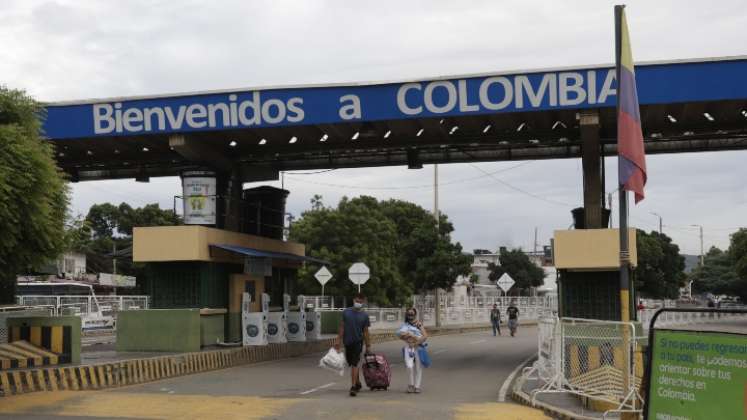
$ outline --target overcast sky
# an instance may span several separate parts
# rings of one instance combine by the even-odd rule
[[[24,89],[42,101],[120,96],[305,83],[330,83],[400,79],[613,62],[613,4],[606,1],[328,1],[56,1],[0,0],[0,83]],[[582,204],[580,159],[569,160],[440,165],[440,207],[455,224],[454,238],[466,247],[495,249],[500,245],[532,247],[534,230],[537,226],[541,245],[548,242],[553,230],[567,228],[571,222],[570,209]],[[686,253],[700,253],[696,223],[705,226],[705,246],[728,246],[728,233],[747,224],[747,152],[710,153],[648,156],[647,199],[632,210],[632,224],[650,231],[658,226],[657,212],[664,218],[664,229]],[[628,17],[635,61],[676,59],[747,54],[745,35],[747,16],[743,1],[695,2],[669,1],[628,1]],[[433,207],[432,166],[417,171],[399,167],[338,170],[318,175],[287,174],[284,186],[291,191],[288,210],[296,215],[308,208],[311,195],[320,193],[329,206],[344,196],[369,195],[410,200],[429,208]],[[170,208],[180,189],[178,178],[160,178],[144,184],[127,181],[87,182],[73,185],[73,212],[84,214],[93,203],[125,201],[137,205],[155,202]],[[616,161],[607,158],[607,191],[615,190]],[[515,188],[511,188],[477,169],[490,172],[506,169],[494,176]]]

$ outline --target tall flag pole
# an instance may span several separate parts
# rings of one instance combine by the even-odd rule
[[[625,322],[630,321],[630,266],[628,224],[628,214],[627,191],[633,191],[636,203],[644,199],[644,188],[647,178],[646,174],[645,155],[633,63],[624,5],[617,5],[615,9],[616,71],[618,85],[617,92],[617,123],[618,127],[617,136],[619,184],[620,244],[620,298],[621,320]]]
[[[630,322],[630,265],[628,223],[628,208],[627,195],[628,191],[634,192],[636,204],[644,198],[644,187],[647,178],[646,173],[645,156],[632,55],[624,5],[616,5],[615,10],[616,69],[617,83],[617,146],[618,152],[620,235],[620,299],[621,321]],[[631,355],[628,351],[632,331],[624,327],[622,337],[624,359],[623,366],[630,366]],[[629,368],[624,368],[622,374],[623,389],[630,389],[631,373]],[[621,419],[638,418],[631,413],[622,413]],[[634,397],[632,401],[632,408],[636,410],[638,399]]]
[[[628,33],[628,24],[625,18],[625,6],[615,6],[615,61],[617,73],[617,140],[618,172],[620,188],[620,302],[621,321],[630,321],[630,245],[628,241],[628,191],[632,191],[635,195],[635,203],[644,199],[643,187],[646,183],[646,159],[643,147],[643,136],[635,80],[635,71],[633,67],[633,57],[630,47],[630,37]]]

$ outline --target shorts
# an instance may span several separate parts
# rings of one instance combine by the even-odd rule
[[[509,319],[508,321],[508,325],[510,329],[516,329],[518,325],[518,320],[516,319]]]
[[[348,345],[345,345],[345,357],[349,367],[357,367],[360,361],[361,355],[363,348],[363,342],[359,342]]]

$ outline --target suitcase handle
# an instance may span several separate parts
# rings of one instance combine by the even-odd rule
[[[365,363],[367,367],[376,367],[378,364],[375,354],[371,353],[365,353],[364,356],[364,363]]]

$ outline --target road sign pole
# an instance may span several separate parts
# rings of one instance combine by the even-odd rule
[[[322,285],[322,297],[324,297],[324,285]]]

